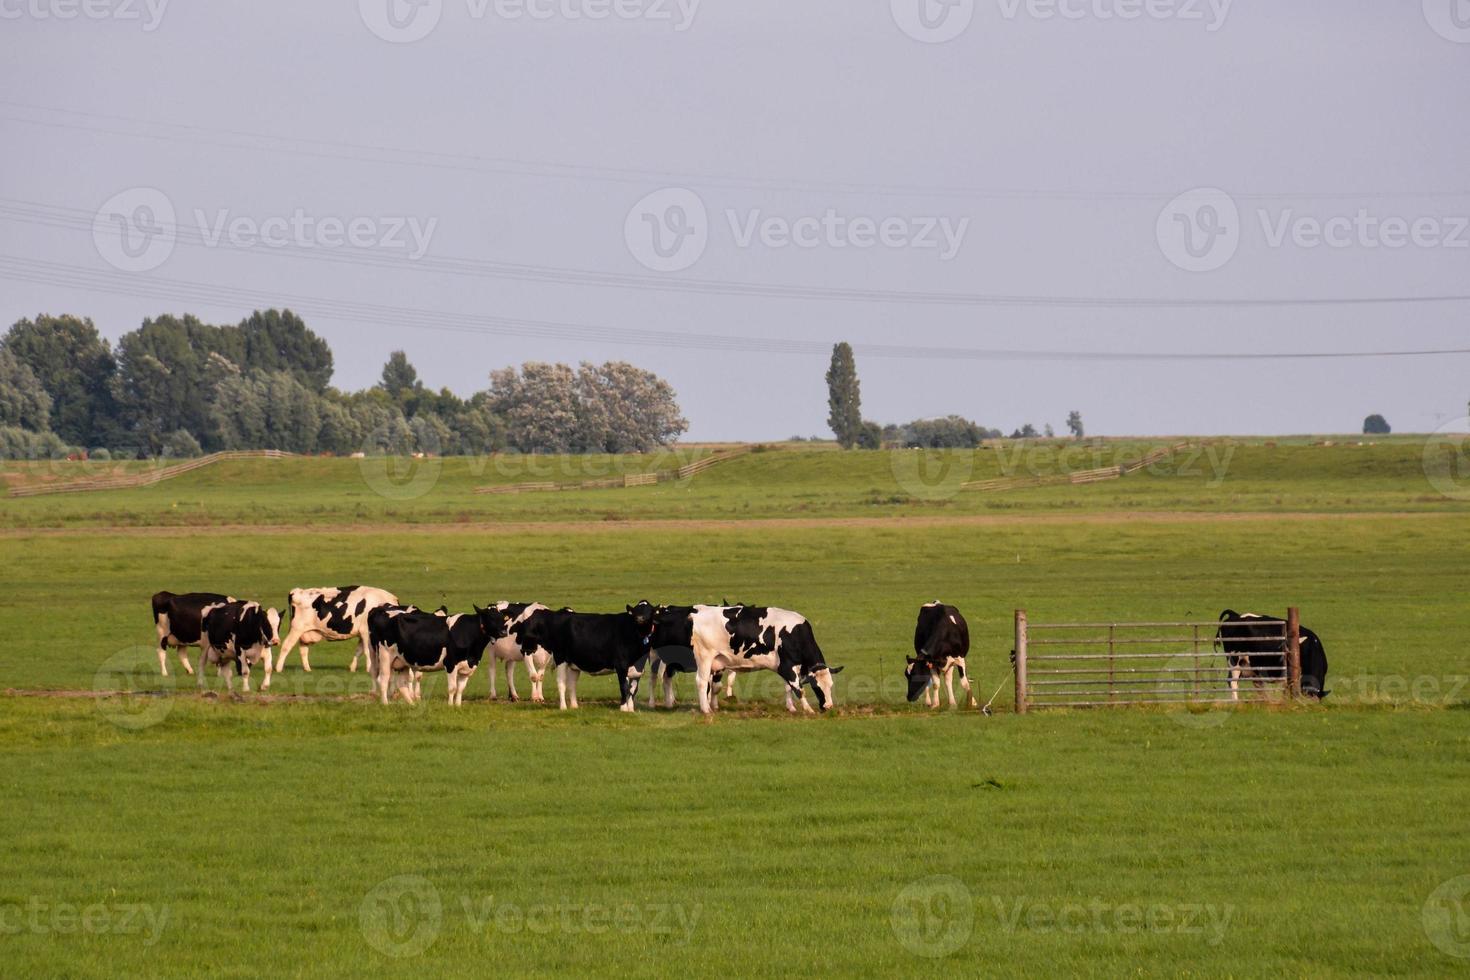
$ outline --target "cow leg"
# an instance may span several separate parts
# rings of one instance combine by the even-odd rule
[[[497,658],[493,650],[488,651],[491,660],[490,665],[488,683],[489,695],[490,701],[498,700],[497,681],[497,675],[502,667],[502,662]]]
[[[301,630],[297,628],[293,617],[293,626],[281,643],[275,666],[275,672],[283,672],[288,654],[297,644],[302,634]]]
[[[619,704],[619,710],[623,712],[633,712],[636,708],[630,699],[636,697],[636,685],[632,678],[631,668],[625,668],[618,673],[620,695]]]
[[[515,661],[507,659],[504,663],[508,696],[508,700],[512,703],[516,703],[519,699],[516,689],[514,677],[515,667]],[[528,664],[528,673],[530,668]]]
[[[272,652],[268,646],[264,651],[263,662],[265,675],[261,687],[261,691],[264,692],[268,690],[270,686],[273,672]]]
[[[978,702],[972,693],[971,684],[967,672],[963,664],[958,664],[957,669],[959,673],[960,681],[961,685],[966,697],[966,704],[970,707],[978,707]]]
[[[951,708],[956,708],[957,702],[954,691],[954,674],[953,667],[949,666],[944,670],[945,684],[949,699],[949,704]]]
[[[707,660],[696,656],[695,685],[699,711],[706,715],[711,713],[711,704],[713,700],[711,664]]]
[[[671,709],[676,705],[674,672],[665,665],[663,673],[663,679],[664,699],[665,707]]]
[[[556,666],[556,679],[558,692],[559,706],[559,710],[567,710],[566,688],[568,683],[568,665],[563,663]]]
[[[575,710],[579,709],[579,704],[577,696],[577,691],[578,685],[582,671],[574,665],[569,665],[570,681],[570,696],[569,705],[571,709]]]
[[[162,676],[168,677],[167,662],[167,644],[165,639],[160,637],[158,652],[159,660]]]
[[[538,652],[527,656],[524,661],[528,673],[531,679],[532,701],[538,704],[545,703],[544,686],[545,673],[550,663],[550,656],[544,653]]]
[[[1238,690],[1240,674],[1240,669],[1238,663],[1232,663],[1229,668],[1229,678],[1228,683],[1230,691],[1230,697],[1232,701],[1238,701]]]
[[[724,684],[723,697],[727,699],[735,699],[735,683],[736,675],[734,671],[728,671],[724,679]]]
[[[366,647],[367,643],[365,635],[359,637],[359,646],[355,651],[352,659],[349,665],[349,672],[356,672],[358,669],[358,662],[360,657],[367,663],[368,656]]]
[[[383,656],[380,651],[376,658],[376,670],[374,680],[374,693],[378,695],[383,706],[389,704],[390,698],[390,684],[393,674],[389,658]]]

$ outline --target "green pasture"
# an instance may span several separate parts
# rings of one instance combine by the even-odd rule
[[[377,457],[234,461],[221,463],[153,486],[123,490],[0,500],[0,527],[130,526],[247,524],[496,523],[500,522],[932,516],[1051,512],[1195,510],[1348,512],[1423,510],[1470,511],[1470,469],[1462,449],[1407,438],[1361,445],[1355,440],[1327,445],[1206,440],[1120,480],[1077,486],[1070,484],[988,492],[962,489],[964,483],[1006,477],[1050,477],[1128,462],[1178,440],[1004,443],[972,451],[838,451],[794,445],[768,446],[690,477],[642,487],[507,494],[475,494],[476,488],[526,483],[574,483],[653,471],[668,475],[707,451],[683,450],[637,456],[507,456],[413,460]],[[10,483],[60,482],[143,465],[60,462],[6,464],[0,472]]]
[[[0,851],[0,972],[7,976],[278,975],[837,975],[1446,976],[1468,969],[1470,653],[1462,638],[1470,532],[1464,504],[1429,487],[1417,444],[1241,446],[1221,487],[1163,471],[1096,486],[865,503],[898,487],[891,455],[780,448],[714,468],[682,486],[499,497],[461,492],[490,479],[450,459],[429,494],[396,502],[366,489],[354,460],[302,460],[215,468],[148,490],[0,501],[0,752],[0,808],[9,818]],[[226,591],[280,605],[292,586],[379,584],[420,605],[523,598],[604,611],[632,602],[736,601],[785,605],[809,615],[829,663],[844,665],[832,713],[789,718],[774,685],[752,677],[712,721],[695,715],[686,679],[677,710],[614,711],[610,678],[584,679],[582,711],[488,701],[483,669],[459,710],[445,706],[442,678],[428,677],[422,706],[376,705],[345,644],[317,646],[309,676],[294,657],[268,696],[198,695],[193,677],[158,677],[148,596],[157,589]],[[919,604],[937,598],[960,605],[971,621],[976,692],[982,700],[1007,679],[1012,610],[1024,606],[1035,621],[1212,619],[1223,606],[1274,613],[1293,603],[1324,640],[1331,664],[1326,703],[1229,711],[1137,710],[1012,713],[1005,685],[994,716],[905,704],[900,674]]]

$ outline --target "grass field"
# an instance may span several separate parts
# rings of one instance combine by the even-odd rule
[[[1221,483],[1161,471],[1096,486],[923,497],[904,492],[890,455],[784,448],[715,467],[684,485],[502,497],[465,492],[491,480],[448,461],[430,493],[396,502],[366,489],[352,460],[305,460],[209,470],[152,489],[2,502],[0,637],[0,747],[4,753],[0,952],[7,975],[608,973],[651,975],[778,972],[1213,975],[1444,975],[1470,967],[1470,933],[1452,913],[1465,880],[1470,653],[1461,639],[1470,527],[1465,502],[1437,493],[1424,474],[1422,446],[1397,441],[1376,446],[1240,445]],[[267,697],[198,697],[191,678],[158,678],[146,597],[156,589],[218,588],[280,604],[291,586],[353,582],[383,585],[420,604],[527,597],[594,610],[636,601],[730,600],[788,605],[807,614],[838,677],[838,710],[813,719],[786,717],[774,686],[745,679],[741,703],[707,722],[690,711],[687,681],[677,710],[617,714],[609,679],[587,679],[582,712],[488,702],[483,670],[457,712],[431,676],[420,708],[371,704],[345,645],[317,647],[310,676],[294,660]],[[1013,608],[1040,620],[1212,618],[1224,606],[1274,612],[1294,603],[1327,644],[1332,694],[1323,705],[1221,712],[1151,710],[1011,715],[1005,686],[994,717],[906,705],[899,675],[918,604],[937,597],[962,606],[973,628],[972,668],[981,700],[1005,680]],[[156,695],[94,698],[117,687]]]

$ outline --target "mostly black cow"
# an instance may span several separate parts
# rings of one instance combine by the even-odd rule
[[[359,643],[349,667],[350,671],[357,671],[359,657],[364,657],[369,672],[375,676],[367,641],[367,614],[379,606],[399,604],[397,597],[386,590],[361,586],[292,589],[288,597],[291,619],[289,630],[281,645],[275,668],[278,673],[283,670],[289,653],[298,643],[303,670],[310,672],[309,654],[310,646],[325,640],[337,641],[358,637]]]
[[[941,675],[948,693],[951,708],[957,704],[953,684],[953,675],[957,672],[969,706],[978,704],[972,693],[967,671],[967,656],[970,644],[967,623],[957,608],[937,600],[920,607],[914,638],[915,657],[907,658],[905,671],[908,682],[908,701],[913,702],[922,694],[928,707],[938,708],[941,701],[939,682]]]
[[[462,705],[463,694],[488,645],[505,634],[503,616],[495,610],[475,608],[475,614],[426,613],[408,607],[380,606],[368,613],[367,634],[377,675],[376,686],[383,704],[387,704],[394,693],[400,693],[408,703],[419,701],[418,674],[443,670],[447,676],[448,704]]]
[[[1253,680],[1258,687],[1268,682],[1284,683],[1287,677],[1286,656],[1286,620],[1253,613],[1239,613],[1228,609],[1221,612],[1215,640],[1219,648],[1225,653],[1229,670],[1229,684],[1232,700],[1238,700],[1238,684],[1242,677]],[[1328,664],[1324,646],[1315,631],[1299,626],[1299,654],[1301,669],[1301,690],[1304,695],[1320,699],[1329,693],[1325,688]]]
[[[236,600],[227,595],[204,592],[177,594],[162,590],[152,597],[152,611],[159,641],[158,653],[162,675],[168,676],[166,658],[168,646],[174,646],[185,672],[193,675],[194,671],[185,652],[186,647],[200,645],[203,613],[208,606]]]
[[[794,713],[798,699],[804,711],[812,712],[803,688],[811,685],[823,712],[833,705],[833,676],[843,668],[829,668],[816,641],[810,623],[801,614],[774,607],[740,606],[694,606],[690,615],[692,646],[696,669],[696,687],[701,712],[710,713],[718,706],[712,682],[717,670],[741,671],[772,670],[786,683],[786,706]]]
[[[649,656],[651,637],[655,627],[655,608],[643,600],[635,606],[626,606],[624,613],[592,614],[567,611],[537,610],[527,617],[522,628],[523,640],[548,651],[556,665],[560,709],[578,709],[576,689],[580,674],[613,674],[618,677],[620,710],[634,712],[638,681]]]
[[[262,692],[270,687],[272,671],[271,648],[279,643],[280,614],[275,608],[264,609],[256,602],[230,600],[205,607],[202,618],[201,650],[197,678],[201,691],[205,686],[205,669],[208,664],[217,664],[219,674],[225,678],[227,691],[232,691],[233,676],[240,675],[245,692],[250,690],[250,670],[256,662],[264,662],[265,677],[261,686]]]

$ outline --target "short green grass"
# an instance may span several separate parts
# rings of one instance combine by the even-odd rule
[[[439,525],[372,527],[386,509],[344,529],[349,461],[294,461],[295,482],[259,469],[239,488],[221,470],[195,489],[210,518],[302,524],[294,529],[99,526],[172,522],[147,492],[3,502],[12,529],[0,535],[0,690],[0,806],[10,819],[0,849],[0,959],[6,975],[114,975],[765,974],[790,971],[839,974],[1446,975],[1470,963],[1449,954],[1467,941],[1435,891],[1470,871],[1464,844],[1470,654],[1461,638],[1469,525],[1453,501],[1411,507],[1417,451],[1253,446],[1306,468],[1292,477],[1264,456],[1237,463],[1245,511],[1266,507],[1272,493],[1323,501],[1319,513],[1218,516],[1208,488],[1150,476],[1200,514],[1152,518],[1018,501],[1016,519],[976,524],[961,511],[852,504],[853,475],[888,459],[780,449],[708,472],[685,488],[694,517],[718,517],[743,499],[764,516],[886,514],[887,522],[625,522],[580,519],[592,494],[506,498],[462,528],[428,494],[395,517]],[[279,604],[292,586],[353,582],[385,585],[409,600],[457,608],[504,596],[612,610],[632,601],[732,600],[786,605],[808,614],[838,677],[838,710],[812,719],[785,716],[775,685],[744,679],[741,702],[707,722],[690,711],[687,680],[680,709],[616,713],[609,679],[586,679],[582,711],[488,702],[482,671],[462,709],[448,709],[435,676],[420,708],[373,704],[344,644],[318,646],[311,676],[294,659],[267,698],[198,696],[192,678],[158,678],[147,596],[157,589],[221,589]],[[1038,620],[1211,618],[1224,606],[1277,612],[1291,602],[1324,638],[1332,665],[1325,705],[1215,713],[1157,710],[1009,714],[1006,659],[1014,607]],[[900,671],[918,604],[937,597],[961,605],[972,623],[977,694],[1002,688],[995,717],[904,704]],[[659,517],[630,490],[603,494],[613,516]]]
[[[620,457],[508,456],[419,460],[322,458],[226,462],[143,489],[0,500],[0,527],[425,523],[868,517],[1184,510],[1339,512],[1427,510],[1470,512],[1470,468],[1448,448],[1402,439],[1368,445],[1346,440],[1324,445],[1207,440],[1125,479],[1083,486],[1061,485],[986,493],[960,488],[963,483],[1007,476],[1064,474],[1133,460],[1172,441],[1006,443],[974,451],[853,451],[785,445],[767,447],[683,480],[644,487],[477,496],[475,487],[532,482],[572,483],[651,471],[671,473],[703,449]],[[98,464],[8,464],[12,483],[67,479]]]

